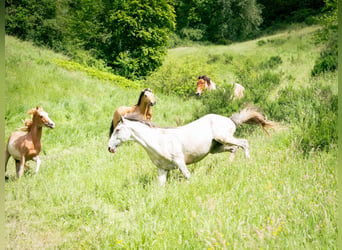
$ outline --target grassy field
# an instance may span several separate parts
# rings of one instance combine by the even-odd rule
[[[242,150],[238,151],[235,161],[230,163],[228,154],[210,155],[198,163],[189,166],[192,177],[188,184],[177,170],[171,172],[165,188],[159,187],[157,180],[157,169],[149,159],[143,148],[133,143],[128,143],[119,148],[115,156],[107,152],[109,126],[113,112],[117,106],[135,104],[141,89],[126,89],[118,87],[120,83],[99,77],[91,77],[85,72],[66,69],[55,63],[55,59],[68,60],[63,56],[19,41],[11,37],[6,37],[6,138],[28,118],[26,111],[37,105],[42,105],[56,125],[56,129],[43,131],[43,150],[41,154],[42,165],[38,174],[34,174],[35,163],[30,162],[31,169],[18,181],[15,177],[15,162],[10,159],[5,186],[6,241],[8,249],[336,249],[337,227],[336,167],[337,150],[333,148],[330,152],[315,152],[304,158],[295,145],[298,140],[291,131],[291,124],[286,124],[287,129],[272,131],[270,138],[259,129],[247,136],[250,145],[251,159],[245,160]],[[305,88],[310,82],[309,75],[313,64],[319,53],[319,49],[310,39],[310,33],[317,27],[308,27],[244,43],[227,46],[200,46],[170,50],[163,67],[173,63],[187,67],[185,63],[200,58],[214,58],[216,54],[228,53],[235,58],[258,60],[277,54],[281,55],[284,62],[278,70],[283,72],[280,88],[289,84]],[[157,103],[154,109],[153,121],[162,126],[176,126],[192,121],[202,103],[196,98],[184,98],[156,93]],[[234,72],[235,68],[218,60],[202,71],[211,73],[217,80],[218,85],[235,80]],[[337,91],[337,75],[329,74],[318,79],[330,85]],[[194,85],[198,75],[194,74]],[[148,83],[138,83],[146,87]]]

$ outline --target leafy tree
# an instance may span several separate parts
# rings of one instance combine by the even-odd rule
[[[12,35],[13,35],[25,40],[30,40],[39,45],[46,45],[53,48],[59,48],[62,37],[62,32],[60,29],[57,19],[57,2],[53,0],[6,0],[5,3],[6,13],[5,17],[6,27],[6,33]]]
[[[22,39],[31,40],[38,44],[43,44],[56,49],[61,50],[74,57],[91,56],[102,60],[108,65],[114,68],[118,73],[127,77],[134,78],[146,75],[160,66],[166,51],[169,33],[174,29],[175,23],[174,9],[170,0],[125,0],[118,0],[114,1],[106,0],[62,0],[58,1],[50,0],[6,0],[6,32]],[[82,50],[89,51],[86,53],[80,51]]]
[[[261,6],[257,4],[255,0],[186,0],[181,1],[176,1],[175,5],[177,17],[177,31],[180,36],[193,40],[207,40],[218,43],[233,40],[242,40],[255,33],[262,21],[261,14]]]
[[[257,0],[257,2],[263,6],[262,10],[262,14],[263,22],[262,27],[265,28],[275,24],[275,22],[284,22],[288,23],[293,22],[301,22],[305,21],[308,17],[318,13],[324,5],[324,0],[304,0],[300,1],[296,0],[289,0],[285,1],[281,0]]]
[[[136,0],[124,1],[116,5],[112,10],[108,12],[109,16],[109,23],[108,28],[113,35],[111,36],[107,53],[107,59],[110,64],[119,70],[121,74],[134,77],[140,75],[145,76],[161,65],[163,56],[166,54],[167,50],[168,35],[175,25],[175,19],[174,10],[167,0],[152,1]]]

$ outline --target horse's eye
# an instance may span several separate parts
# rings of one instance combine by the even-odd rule
[[[41,120],[43,117],[43,115],[40,115]]]

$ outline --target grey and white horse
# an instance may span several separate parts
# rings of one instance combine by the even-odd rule
[[[265,117],[254,108],[244,108],[241,112],[233,114],[230,118],[214,114],[209,114],[184,126],[172,128],[163,128],[157,127],[148,122],[134,120],[127,118],[122,118],[115,129],[108,143],[108,152],[115,153],[119,145],[124,142],[130,140],[138,142],[146,151],[152,161],[159,169],[159,173],[158,180],[163,187],[165,184],[168,171],[179,168],[187,180],[191,177],[186,165],[198,162],[210,153],[232,152],[231,161],[235,153],[239,147],[243,148],[246,158],[249,158],[249,145],[246,139],[238,139],[233,136],[237,126],[243,123],[253,124],[260,124],[266,132],[265,128],[273,128],[276,124],[265,119]]]

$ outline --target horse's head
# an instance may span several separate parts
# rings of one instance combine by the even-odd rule
[[[32,115],[32,123],[36,122],[39,128],[45,126],[52,129],[55,127],[55,123],[49,118],[48,113],[45,112],[42,108],[37,106],[37,107],[32,109],[27,112],[31,115]]]
[[[152,94],[152,90],[148,88],[147,88],[143,90],[140,95],[138,102],[138,106],[142,103],[148,105],[148,106],[152,106],[156,104],[156,102],[153,92]]]
[[[207,82],[201,77],[198,78],[196,93],[194,93],[198,96],[201,95],[204,90],[207,86]]]
[[[108,151],[111,153],[115,153],[118,146],[120,146],[122,142],[123,142],[127,141],[131,139],[132,132],[131,131],[126,124],[126,119],[122,117],[120,121],[114,130],[114,131],[112,134],[108,143]]]

